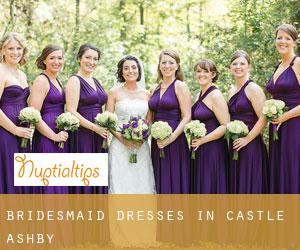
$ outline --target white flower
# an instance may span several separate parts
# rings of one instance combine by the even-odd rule
[[[95,118],[95,123],[99,126],[107,128],[114,130],[115,130],[118,122],[118,118],[117,115],[108,111],[105,111],[105,112],[97,114]]]
[[[75,116],[69,112],[64,112],[66,113],[63,113],[56,118],[56,127],[60,130],[70,131],[74,131],[78,129],[80,125],[80,120]]]
[[[234,121],[228,123],[227,126],[227,130],[232,134],[240,135],[244,136],[248,134],[249,132],[249,130],[247,126],[244,122],[238,120],[234,120]]]
[[[197,138],[204,137],[206,135],[207,131],[205,127],[205,124],[200,122],[199,120],[194,120],[186,124],[184,130],[186,137],[190,137]]]
[[[285,103],[284,102],[280,100],[271,99],[266,101],[265,102],[263,109],[263,113],[266,117],[269,122],[271,120],[277,118],[284,113],[285,109]]]
[[[167,122],[159,121],[154,123],[153,122],[151,129],[151,133],[152,137],[156,139],[163,140],[170,136],[172,133],[172,129],[168,123]]]
[[[39,111],[32,107],[26,107],[21,110],[18,117],[22,124],[24,122],[30,122],[28,123],[34,124],[38,123],[41,119],[41,115]]]

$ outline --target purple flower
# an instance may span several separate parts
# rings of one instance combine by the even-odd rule
[[[138,120],[138,118],[136,117],[132,117],[132,119],[130,120],[137,122]]]
[[[137,128],[138,127],[138,123],[135,121],[133,121],[132,124],[132,128]]]
[[[123,124],[123,129],[129,128],[129,124]]]
[[[147,139],[149,134],[148,133],[149,131],[148,130],[144,130],[142,131],[143,139]]]

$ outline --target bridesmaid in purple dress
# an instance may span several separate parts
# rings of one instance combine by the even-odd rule
[[[180,59],[176,51],[170,50],[163,50],[159,56],[158,75],[157,83],[159,84],[153,93],[149,101],[149,107],[153,114],[153,122],[160,121],[166,121],[172,127],[173,131],[170,137],[162,141],[152,139],[151,150],[151,155],[153,164],[157,193],[166,194],[184,194],[189,193],[190,183],[190,161],[188,144],[183,131],[185,124],[191,120],[191,96],[187,86],[183,81],[183,75],[180,68]],[[160,158],[160,149],[164,147],[165,158]]]
[[[55,120],[60,114],[64,112],[65,98],[64,91],[61,84],[57,78],[59,73],[63,66],[64,58],[63,50],[60,46],[54,45],[47,45],[44,49],[36,61],[37,67],[43,71],[33,82],[31,93],[29,97],[28,104],[41,112],[42,119],[36,126],[36,130],[33,137],[33,147],[32,151],[35,153],[68,153],[68,146],[66,143],[64,149],[60,149],[58,146],[58,142],[65,142],[68,138],[68,133],[64,131],[59,132],[56,128]],[[44,187],[40,188],[38,187],[34,188],[34,193],[44,193],[55,194],[68,193],[68,187],[57,187]]]
[[[192,108],[192,120],[198,120],[206,125],[207,135],[201,138],[192,140],[192,146],[196,151],[196,159],[191,164],[192,168],[191,179],[191,192],[194,193],[210,194],[219,193],[227,193],[228,152],[227,142],[223,138],[226,131],[226,124],[229,122],[230,118],[226,101],[221,92],[213,84],[218,78],[218,72],[214,63],[210,60],[204,60],[206,59],[200,61],[194,66],[195,76],[199,83],[201,91],[198,95],[198,99]]]
[[[297,32],[295,27],[289,24],[283,24],[277,28],[276,35],[276,47],[281,57],[281,63],[277,66],[273,75],[266,86],[267,91],[271,94],[274,99],[278,99],[284,101],[289,110],[278,118],[273,121],[274,125],[270,125],[269,143],[270,163],[270,193],[287,193],[300,194],[300,132],[299,134],[300,123],[300,58],[296,56],[294,50],[298,36]],[[273,141],[273,130],[275,126],[277,126],[279,138],[277,141]]]
[[[106,138],[108,134],[108,130],[94,124],[94,119],[98,113],[102,113],[102,107],[107,101],[107,95],[98,80],[91,76],[95,69],[100,58],[100,50],[96,47],[90,44],[83,44],[80,48],[77,57],[80,67],[78,72],[69,79],[66,90],[67,109],[77,117],[80,121],[80,127],[78,131],[73,134],[70,141],[71,147],[71,152],[82,153],[101,153],[106,151],[102,147],[103,138]],[[84,193],[103,194],[108,192],[107,187],[78,187],[73,190],[74,193]]]
[[[25,150],[19,147],[21,137],[30,138],[32,133],[31,129],[20,126],[18,118],[20,110],[26,107],[29,94],[29,90],[26,76],[23,71],[19,70],[18,65],[23,66],[26,62],[27,49],[23,40],[18,33],[10,33],[2,39],[0,43],[0,49],[1,53],[0,60],[0,136],[1,140],[0,155],[0,194],[9,193],[7,194],[31,193],[31,187],[20,187],[14,186],[14,160],[13,162],[14,153],[24,152]]]
[[[267,170],[267,154],[265,145],[264,145],[261,132],[266,123],[266,119],[262,114],[262,110],[265,100],[265,96],[262,89],[255,83],[249,79],[250,63],[249,55],[244,51],[236,51],[232,56],[230,66],[230,70],[235,80],[235,86],[229,91],[229,101],[228,103],[231,120],[241,120],[249,127],[249,133],[247,136],[237,139],[230,143],[229,147],[230,155],[230,168],[229,172],[230,188],[230,193],[252,193],[257,194],[266,192],[267,183],[266,182],[267,178],[266,174]],[[238,160],[233,160],[233,150],[237,150],[239,158]]]

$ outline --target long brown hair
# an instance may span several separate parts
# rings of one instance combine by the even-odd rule
[[[36,64],[38,68],[44,70],[46,69],[46,65],[45,65],[44,61],[47,57],[50,54],[55,51],[61,50],[63,53],[64,55],[64,51],[63,48],[57,45],[51,44],[49,44],[44,48],[39,56],[36,60]]]
[[[183,73],[182,73],[180,65],[180,58],[178,54],[175,50],[170,49],[166,49],[161,52],[159,56],[159,61],[157,70],[158,74],[156,82],[157,83],[159,84],[161,81],[163,77],[161,72],[160,69],[160,63],[163,55],[167,55],[171,57],[175,60],[178,65],[178,68],[175,73],[175,78],[178,80],[183,81],[184,79]]]

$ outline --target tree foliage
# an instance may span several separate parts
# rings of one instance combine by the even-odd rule
[[[164,48],[174,48],[181,54],[182,66],[186,80],[193,94],[199,90],[194,78],[193,65],[201,58],[209,58],[215,61],[221,74],[218,85],[223,92],[227,91],[232,82],[228,67],[231,54],[238,49],[244,49],[249,53],[252,59],[252,78],[263,87],[271,74],[278,59],[274,45],[274,32],[277,26],[283,23],[291,23],[300,29],[300,3],[296,0],[218,0],[212,1],[200,0],[166,1],[150,0],[105,0],[101,1],[87,0],[68,0],[64,1],[36,0],[6,0],[0,7],[1,36],[10,31],[20,32],[27,39],[30,49],[30,62],[24,67],[30,83],[39,72],[36,67],[34,62],[43,47],[50,43],[61,44],[65,49],[65,67],[60,77],[65,84],[68,77],[76,72],[78,65],[76,59],[76,54],[80,44],[89,42],[98,46],[102,52],[101,59],[95,75],[108,90],[114,83],[115,79],[116,64],[123,54],[133,54],[139,56],[144,63],[147,85],[150,89],[155,82],[159,52]]]

